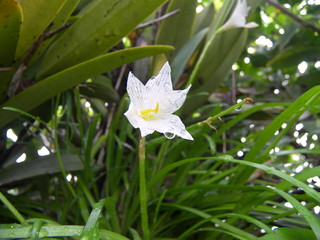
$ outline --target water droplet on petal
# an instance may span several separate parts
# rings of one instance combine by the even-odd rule
[[[176,135],[172,133],[167,132],[163,134],[165,135],[165,137],[169,139],[173,139]]]

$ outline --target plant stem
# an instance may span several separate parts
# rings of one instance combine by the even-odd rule
[[[232,6],[233,0],[229,0],[224,3],[224,5],[220,11],[219,10],[219,14],[217,17],[215,26],[210,28],[211,32],[213,33],[208,32],[209,39],[206,43],[199,57],[186,85],[187,86],[194,83],[196,79],[198,76],[199,70],[205,57],[206,57],[213,42],[216,36],[219,31],[218,29],[219,29],[225,20]]]
[[[144,240],[149,240],[150,238],[149,226],[148,221],[147,200],[146,180],[145,171],[145,137],[141,137],[140,139],[139,146],[139,167],[140,187],[140,193],[139,191],[140,197],[140,210],[142,227],[142,231],[144,236]]]
[[[227,109],[212,117],[210,117],[207,119],[201,122],[197,123],[199,126],[202,126],[206,124],[210,125],[212,121],[213,121],[233,111],[237,109],[239,109],[246,103],[251,103],[254,101],[250,98],[245,98],[240,102]]]
[[[9,210],[21,224],[25,223],[27,221],[24,218],[18,211],[8,200],[0,191],[0,200]]]
[[[54,146],[59,167],[66,184],[72,195],[75,199],[77,197],[76,194],[69,181],[67,181],[67,174],[64,168],[62,159],[59,146],[58,135],[58,125],[59,118],[57,114],[58,104],[60,96],[59,94],[55,102],[55,112],[52,119],[53,136],[54,142]]]

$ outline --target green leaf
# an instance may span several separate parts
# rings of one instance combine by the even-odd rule
[[[13,64],[14,56],[15,52],[21,25],[22,17],[22,10],[20,5],[17,1],[13,0],[1,0],[0,3],[0,47],[1,45],[0,52],[0,67],[9,67]]]
[[[209,27],[212,20],[215,15],[215,10],[213,4],[214,3],[211,3],[202,10],[204,11],[202,11],[196,15],[195,22],[194,33],[198,33],[199,32],[205,28]]]
[[[197,72],[190,76],[195,80],[192,82],[193,86],[191,89],[194,93],[212,93],[227,76],[229,73],[232,66],[238,59],[245,45],[248,33],[248,29],[236,29],[220,33],[214,36],[210,44],[203,50],[201,62],[199,59]],[[207,100],[208,96],[203,94],[199,94],[191,98],[187,99],[184,106],[188,106],[183,109],[183,115],[194,111],[197,107],[202,106],[205,101]],[[209,31],[208,35],[212,34]]]
[[[17,1],[13,0],[1,0],[0,3],[0,49],[0,68],[5,68],[12,67],[14,61],[14,57],[18,40],[21,25],[22,17],[22,10],[20,5]],[[0,72],[0,103],[4,100],[13,74],[13,70],[9,71]]]
[[[214,223],[219,225],[219,228],[224,229],[231,233],[236,235],[240,238],[242,239],[253,240],[257,238],[253,235],[243,230],[224,222],[207,213],[194,208],[189,207],[178,204],[177,204],[166,203],[161,205],[168,207],[175,208],[188,212],[205,219],[209,219],[210,217],[210,222]]]
[[[82,240],[87,240],[91,239],[95,240],[99,240],[99,234],[97,234],[96,229],[98,229],[98,220],[103,207],[105,202],[105,199],[103,199],[98,202],[98,203],[95,204],[87,222],[82,232],[81,237]]]
[[[172,11],[179,10],[178,14],[170,17],[162,22],[157,35],[156,44],[160,44],[171,45],[175,47],[175,50],[167,54],[169,62],[177,53],[184,44],[190,39],[192,35],[195,16],[196,12],[195,10],[197,6],[197,2],[193,0],[187,0],[183,1],[179,0],[171,0],[169,5],[166,11],[167,13]]]
[[[28,160],[18,164],[12,164],[5,168],[1,169],[0,174],[0,186],[6,184],[43,175],[50,174],[58,173],[61,171],[55,154],[50,155],[31,160]],[[81,160],[78,156],[69,154],[65,154],[61,156],[66,171],[77,171],[83,169],[83,166]]]
[[[272,167],[271,167],[261,164],[251,162],[242,160],[238,160],[234,159],[230,156],[221,156],[221,158],[216,159],[228,162],[237,163],[242,165],[246,165],[251,167],[260,169],[266,172],[266,173],[273,174],[287,181],[300,188],[304,190],[306,194],[307,194],[314,199],[319,203],[320,203],[320,196],[317,191],[300,181],[295,178],[288,175]]]
[[[70,225],[66,225],[46,224],[40,229],[39,234],[39,238],[50,237],[79,237],[81,234],[84,228],[83,226]],[[27,225],[9,224],[4,225],[0,225],[0,238],[6,239],[29,238],[30,236],[30,232],[32,229],[32,225]],[[100,239],[117,240],[130,240],[125,237],[110,231],[104,230],[100,230],[99,233]]]
[[[205,28],[198,33],[189,40],[180,50],[173,60],[171,65],[172,71],[172,80],[173,84],[177,83],[179,78],[182,74],[184,69],[185,68],[188,61],[191,57],[199,45],[200,43],[204,38],[209,28]]]
[[[36,39],[40,36],[53,20],[58,13],[66,2],[66,0],[45,1],[39,0],[21,0],[21,5],[23,12],[23,20],[19,39],[16,53],[15,55],[16,59],[21,59],[21,57],[25,56],[26,52]]]
[[[133,240],[142,240],[138,233],[135,229],[130,228],[130,232],[133,237]]]
[[[46,54],[43,61],[39,72],[37,78],[40,79],[54,73],[107,52],[110,49],[116,44],[137,25],[162,4],[166,1],[164,0],[155,0],[151,1],[137,0],[129,0],[125,1],[115,0],[100,0],[64,32],[62,36],[54,42]]]
[[[102,84],[98,82],[93,82],[91,83],[87,83],[83,85],[80,86],[80,92],[83,96],[84,95],[90,99],[91,98],[95,98],[103,100],[105,102],[116,102],[119,100],[119,96],[117,92],[115,91],[111,85],[106,84]]]
[[[113,230],[116,232],[120,233],[121,231],[120,225],[119,222],[119,217],[117,211],[117,203],[116,198],[114,195],[113,197],[109,197],[105,199],[105,204],[108,215],[108,218],[110,218],[110,222]]]
[[[274,133],[280,128],[282,124],[287,122],[303,114],[304,111],[308,110],[308,107],[313,106],[314,102],[319,98],[320,94],[320,86],[318,86],[313,88],[306,92],[302,95],[284,111],[272,121],[272,123],[267,126],[259,136],[250,150],[245,156],[244,160],[254,162],[261,162],[264,158],[260,158],[262,153],[263,153],[264,148],[271,143],[267,143],[271,140],[270,139],[274,137]],[[248,169],[242,166],[240,170],[233,180],[234,183],[238,183],[247,181],[252,172],[252,169]]]
[[[308,208],[302,205],[299,201],[289,194],[283,191],[276,188],[272,188],[273,190],[274,191],[285,199],[292,204],[292,205],[306,220],[309,224],[317,238],[318,239],[320,239],[320,221],[310,212]],[[313,237],[311,239],[315,237],[313,235]]]
[[[79,64],[56,74],[49,77],[37,83],[16,95],[0,106],[0,128],[1,128],[15,119],[19,115],[14,112],[10,112],[3,110],[3,107],[13,107],[27,112],[40,105],[40,104],[53,97],[57,94],[77,85],[91,77],[96,76],[102,73],[138,59],[162,53],[173,49],[172,47],[166,46],[147,46],[145,47],[141,47],[126,49],[106,54]]]
[[[261,240],[277,240],[275,239],[284,240],[298,240],[305,239],[312,240],[316,240],[316,239],[313,233],[310,229],[294,228],[278,228],[272,233],[268,234],[258,239]]]
[[[303,61],[313,61],[315,57],[320,55],[320,47],[316,46],[300,46],[298,47],[290,48],[285,50],[267,63],[267,67],[272,67],[276,69],[278,69],[290,67],[295,67],[300,63]]]
[[[66,1],[62,8],[54,19],[51,29],[54,30],[62,26],[66,23],[73,12],[77,6],[80,0],[73,0],[71,1]],[[51,39],[46,39],[45,41],[41,43],[30,63],[30,65],[34,62],[40,57],[50,44],[55,38],[53,37],[49,38]]]

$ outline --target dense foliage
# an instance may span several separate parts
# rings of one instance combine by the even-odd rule
[[[128,109],[129,101],[126,91],[126,82],[129,71],[145,82],[157,73],[166,61],[170,63],[174,89],[184,89],[192,83],[185,105],[175,114],[180,116],[195,141],[189,141],[179,138],[169,139],[158,133],[146,136],[146,161],[147,197],[150,239],[320,239],[320,165],[320,84],[320,19],[320,0],[247,0],[251,10],[246,22],[256,22],[259,26],[255,28],[234,28],[221,32],[217,31],[230,16],[238,1],[232,0],[195,1],[191,0],[126,0],[58,0],[52,1],[30,0],[0,0],[0,239],[146,239],[143,235],[145,224],[140,217],[139,184],[139,131],[133,128],[123,114]]]

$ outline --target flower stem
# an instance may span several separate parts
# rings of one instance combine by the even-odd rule
[[[142,231],[144,236],[144,240],[149,240],[150,238],[149,226],[148,221],[147,200],[146,180],[145,169],[145,137],[141,137],[140,139],[139,146],[139,167],[140,187],[140,210],[142,227]]]
[[[231,0],[226,0],[224,4],[217,17],[215,26],[209,29],[214,31],[208,33],[208,37],[209,39],[206,43],[199,57],[186,85],[187,86],[194,83],[197,77],[201,66],[210,49],[211,46],[216,36],[219,31],[219,29],[225,20],[232,6],[233,1]]]
[[[18,211],[9,201],[0,191],[0,200],[9,210],[21,224],[25,223],[27,221],[24,218]]]
[[[197,125],[202,126],[206,124],[210,124],[209,125],[215,120],[218,119],[223,116],[237,109],[240,109],[242,106],[243,105],[247,103],[251,103],[254,101],[250,98],[245,98],[240,102],[227,109],[224,111],[220,112],[220,113],[201,122],[197,123]]]

